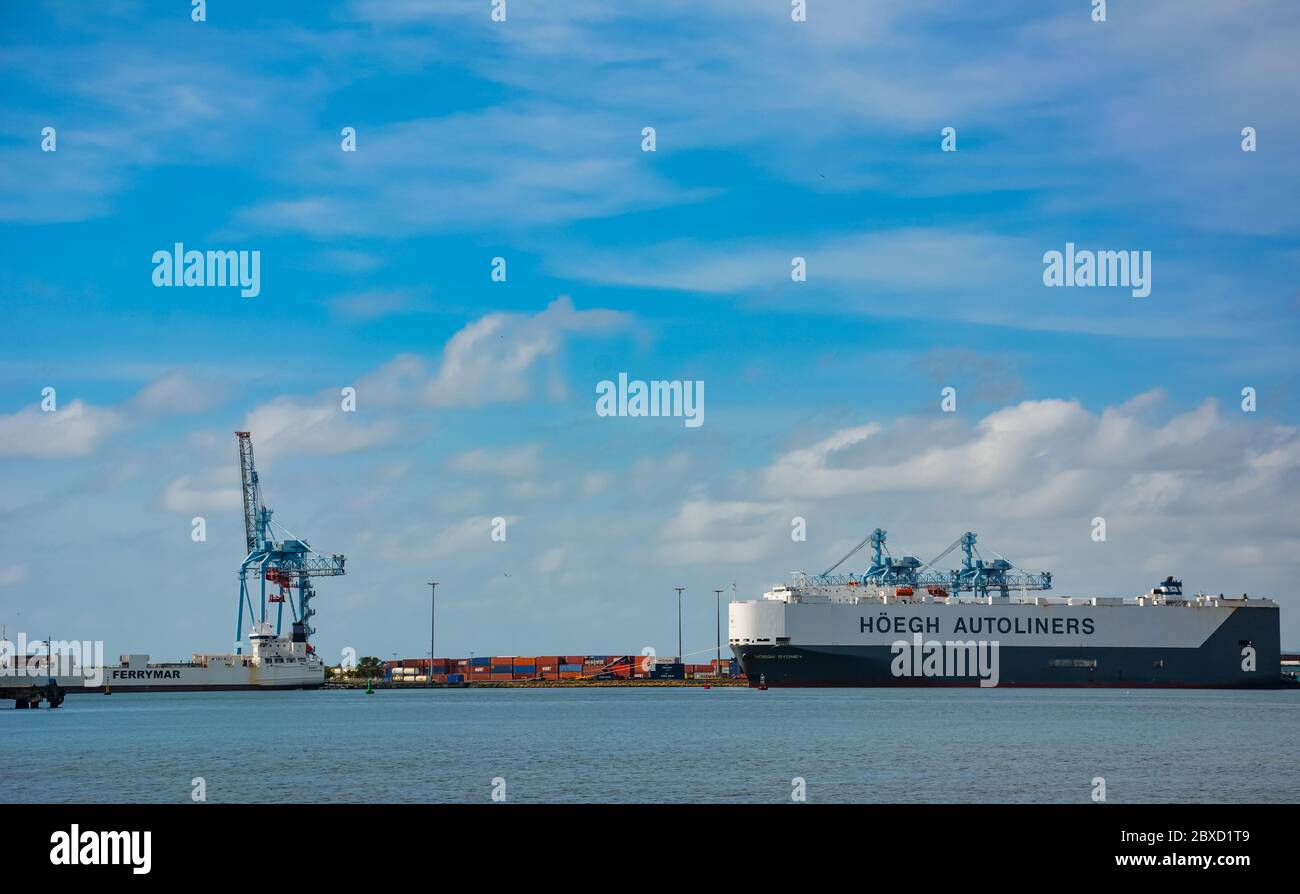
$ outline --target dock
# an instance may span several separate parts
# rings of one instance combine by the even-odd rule
[[[522,689],[568,689],[660,687],[690,688],[717,687],[745,687],[749,685],[745,678],[711,678],[686,680],[676,679],[551,680],[489,681],[464,681],[455,683],[435,682],[410,683],[379,679],[370,684],[374,690],[466,689],[495,689],[499,688]],[[369,681],[353,679],[336,679],[325,682],[323,689],[365,689]]]
[[[0,700],[14,699],[16,709],[38,708],[43,700],[47,702],[49,708],[58,708],[64,700],[67,691],[51,680],[44,684],[33,683],[28,685],[8,686],[0,686]]]

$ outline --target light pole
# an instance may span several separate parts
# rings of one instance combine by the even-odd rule
[[[435,652],[436,608],[436,590],[437,582],[427,582],[431,587],[431,633],[430,662],[427,679],[429,688],[433,688],[433,664]]]
[[[679,641],[677,661],[679,664],[682,659],[682,594],[685,588],[683,587],[676,587],[678,598],[678,625]]]
[[[721,618],[720,603],[721,589],[715,589],[716,601],[717,641],[716,645],[717,649],[715,671],[715,675],[721,676],[720,645],[720,634]]]

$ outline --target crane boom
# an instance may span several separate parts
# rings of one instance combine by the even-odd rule
[[[890,555],[886,544],[887,532],[879,527],[846,555],[820,575],[796,574],[797,586],[882,586],[927,587],[933,595],[938,591],[954,595],[960,592],[971,592],[982,598],[993,591],[1005,598],[1011,589],[1028,590],[1050,590],[1053,585],[1051,572],[1025,570],[1001,556],[992,560],[984,560],[976,547],[977,535],[967,531],[931,561],[923,562],[914,556],[907,555],[897,558]],[[871,567],[863,574],[834,573],[843,563],[868,544],[875,548]],[[943,571],[938,564],[959,547],[963,552],[962,568]]]
[[[257,516],[261,503],[261,499],[257,473],[255,468],[253,450],[250,432],[236,432],[240,458],[242,491],[246,539],[246,547],[250,552],[257,548],[259,537]]]

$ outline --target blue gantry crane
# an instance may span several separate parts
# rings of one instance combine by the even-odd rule
[[[836,563],[819,575],[804,575],[803,584],[817,586],[883,586],[923,588],[935,596],[946,596],[962,592],[971,592],[978,596],[987,596],[991,590],[1004,597],[1012,590],[1051,590],[1051,572],[1029,571],[1019,568],[1002,556],[989,560],[984,559],[976,547],[977,535],[973,532],[966,532],[932,560],[924,563],[912,554],[894,558],[887,548],[887,531],[877,528]],[[873,561],[864,574],[835,573],[838,567],[870,543],[873,548]],[[962,568],[943,571],[938,564],[959,547],[964,551]]]
[[[240,461],[247,554],[239,569],[239,605],[237,610],[236,653],[242,652],[243,628],[246,608],[250,626],[268,621],[268,604],[276,606],[276,634],[281,635],[285,603],[289,605],[292,618],[292,637],[295,642],[306,642],[315,631],[308,622],[316,611],[309,604],[316,594],[310,582],[313,577],[344,575],[346,557],[337,554],[326,556],[314,552],[308,543],[272,521],[272,512],[263,503],[249,432],[236,432]],[[249,588],[249,573],[260,580],[260,606],[255,613],[254,597]],[[279,589],[267,594],[268,582]],[[275,540],[276,528],[282,532],[284,538]]]

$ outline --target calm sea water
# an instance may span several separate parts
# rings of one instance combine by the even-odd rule
[[[497,776],[511,802],[789,802],[794,777],[804,778],[809,802],[1085,802],[1093,777],[1104,776],[1108,802],[1259,801],[1300,802],[1300,693],[1004,690],[793,690],[614,688],[595,690],[490,690],[346,691],[71,696],[59,710],[0,711],[0,800],[7,802],[173,802],[190,800],[192,778],[203,777],[210,802],[488,802]]]

